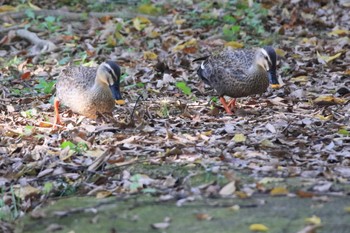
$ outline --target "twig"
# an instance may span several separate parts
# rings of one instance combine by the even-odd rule
[[[56,49],[56,45],[50,41],[41,39],[34,33],[29,31],[25,29],[19,29],[21,30],[17,30],[16,33],[17,36],[29,41],[29,42],[33,44],[33,46],[30,50],[30,54],[33,56],[38,55],[44,52],[50,52]]]
[[[136,101],[133,109],[130,117],[130,122],[133,122],[134,121],[133,116],[134,118],[134,113],[140,99],[142,98],[143,100],[143,96],[140,94]]]
[[[48,16],[61,17],[62,22],[63,21],[84,21],[88,19],[93,17],[100,18],[108,16],[121,18],[125,19],[129,19],[134,18],[138,16],[142,16],[147,18],[153,23],[157,24],[161,24],[162,22],[161,17],[157,17],[141,14],[136,13],[128,11],[108,12],[99,12],[79,13],[60,10],[34,10],[33,13],[38,16],[44,16],[44,17]],[[21,19],[27,17],[25,11],[22,11],[18,12],[8,12],[0,13],[0,18],[5,17],[10,17],[14,19]]]

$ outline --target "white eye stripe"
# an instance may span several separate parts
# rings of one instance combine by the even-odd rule
[[[272,63],[270,57],[267,52],[263,47],[261,50],[261,51],[264,56],[267,57],[269,63]]]
[[[205,69],[204,65],[204,61],[202,62],[200,67],[202,68],[200,69]]]
[[[113,69],[106,63],[105,62],[105,66],[109,71],[109,72],[113,74],[113,78],[117,77]]]

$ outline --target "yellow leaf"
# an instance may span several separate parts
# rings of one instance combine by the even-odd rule
[[[107,191],[101,191],[96,194],[96,198],[100,199],[105,198],[113,194],[111,193],[113,192]]]
[[[31,3],[31,1],[28,1],[28,3],[29,7],[33,9],[34,10],[41,10],[41,8]]]
[[[348,34],[350,34],[350,31],[349,30],[341,29],[333,29],[335,30],[331,30],[333,31],[329,33],[329,35],[340,36],[344,36]]]
[[[229,210],[234,211],[235,212],[240,210],[240,206],[238,205],[234,205],[230,207],[229,206]]]
[[[139,5],[138,10],[138,12],[145,14],[154,15],[158,13],[159,11],[159,9],[153,5],[151,4],[141,4],[143,5]]]
[[[278,148],[278,146],[274,144],[274,143],[267,139],[265,139],[261,141],[261,145],[262,147],[273,148]]]
[[[342,53],[341,52],[336,54],[332,56],[325,55],[321,55],[317,50],[317,55],[319,62],[324,63],[329,63],[329,62],[334,60],[340,56],[341,56]]]
[[[175,21],[176,26],[177,25],[181,25],[187,21],[184,19],[178,19],[176,20]]]
[[[144,17],[136,17],[131,21],[133,21],[133,25],[136,30],[140,31],[146,27],[147,25],[151,23],[150,20]]]
[[[312,217],[308,218],[305,219],[305,222],[316,225],[320,225],[321,223],[321,219],[318,217],[314,215]]]
[[[144,51],[143,54],[144,59],[149,60],[156,60],[158,58],[157,54],[154,53],[150,51]]]
[[[235,134],[234,138],[233,139],[236,143],[243,142],[247,141],[246,140],[246,136],[242,134]]]
[[[318,114],[316,115],[315,116],[315,117],[323,121],[328,121],[332,119],[334,117],[331,115],[325,116]]]
[[[345,99],[332,96],[328,95],[324,95],[316,98],[313,102],[317,105],[330,105],[341,104],[345,104],[346,102],[346,100]]]
[[[0,6],[0,13],[5,12],[14,11],[17,9],[15,7],[8,5],[4,5]]]
[[[177,51],[182,50],[188,47],[196,47],[197,45],[197,40],[193,38],[189,40],[188,41],[177,44],[174,48],[174,51]]]
[[[108,46],[111,47],[115,47],[117,44],[116,40],[113,35],[109,35],[106,40]]]
[[[158,31],[152,30],[149,34],[148,32],[148,36],[151,38],[156,38],[160,36],[160,33]]]
[[[249,196],[246,192],[240,191],[236,191],[235,194],[236,196],[242,199],[248,198]]]
[[[291,82],[298,83],[300,83],[305,84],[308,80],[308,76],[302,75],[303,76],[299,76],[292,78],[291,77]]]
[[[236,49],[237,48],[243,48],[244,46],[243,44],[235,41],[228,41],[230,42],[226,42],[225,45],[227,47],[231,47]]]
[[[273,196],[286,195],[288,194],[288,190],[284,187],[277,187],[273,188],[270,192],[270,195]]]
[[[279,49],[275,49],[276,54],[281,57],[283,57],[288,53],[284,51],[285,50]]]
[[[262,179],[257,183],[262,184],[266,184],[276,182],[282,182],[285,180],[282,178],[266,177]]]
[[[270,229],[266,226],[262,224],[254,224],[250,225],[249,229],[252,231],[254,231],[265,232],[269,230]]]

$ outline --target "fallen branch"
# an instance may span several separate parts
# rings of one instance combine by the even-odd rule
[[[62,22],[63,21],[84,21],[88,19],[93,17],[97,18],[108,17],[106,16],[121,18],[126,19],[130,19],[134,18],[138,16],[142,16],[147,18],[152,22],[156,24],[158,24],[162,23],[160,17],[156,17],[147,15],[140,14],[128,11],[108,12],[99,12],[79,13],[60,10],[34,10],[33,13],[37,16],[42,16],[44,17],[48,16],[61,17]],[[5,17],[10,17],[14,19],[19,19],[26,18],[27,16],[25,12],[26,11],[21,11],[17,12],[8,12],[0,13],[0,18]]]
[[[33,44],[33,46],[30,50],[30,54],[31,56],[35,56],[41,54],[41,53],[45,53],[53,51],[57,48],[55,44],[50,41],[41,39],[34,33],[24,29],[19,29],[21,30],[17,30],[16,33],[17,36],[29,41],[29,42]]]

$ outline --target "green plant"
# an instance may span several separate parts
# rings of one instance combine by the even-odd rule
[[[182,91],[185,95],[190,95],[192,94],[191,90],[187,85],[185,82],[176,82],[176,87]]]
[[[41,78],[40,80],[39,78],[39,83],[34,86],[34,88],[38,90],[40,92],[45,94],[49,94],[52,93],[53,89],[54,89],[55,81],[46,81],[45,79]]]
[[[69,141],[65,141],[61,143],[60,147],[63,149],[67,147],[68,147],[73,151],[79,153],[80,153],[84,152],[88,150],[88,148],[87,144],[83,143],[84,142],[80,142],[76,144],[72,143],[74,142]]]
[[[40,16],[36,17],[36,16],[33,10],[29,9],[28,8],[25,12],[26,16],[29,18],[31,23],[26,25],[26,28],[30,27],[33,23],[33,25],[38,25],[38,28],[41,29],[47,30],[51,33],[56,32],[59,28],[60,30],[61,26],[60,17],[48,16],[44,18]]]
[[[6,188],[2,187],[1,191],[0,206],[0,220],[8,221],[12,221],[19,217],[18,205],[19,205],[18,201],[16,197],[12,185],[10,189],[11,197],[11,204],[9,205],[6,204],[4,200],[5,191],[4,189]]]
[[[223,36],[225,40],[229,41],[233,40],[237,40],[239,35],[240,27],[239,25],[234,25],[232,26],[228,25],[224,25],[223,30]]]

